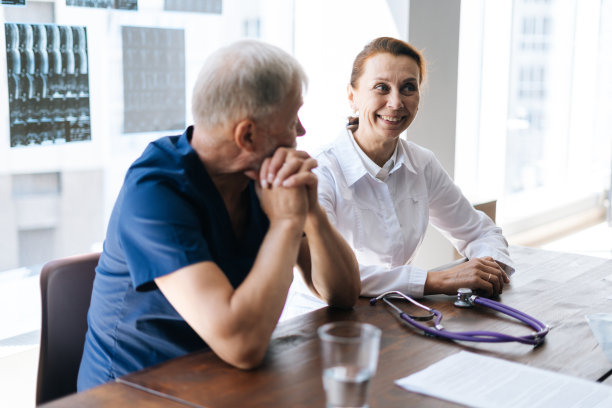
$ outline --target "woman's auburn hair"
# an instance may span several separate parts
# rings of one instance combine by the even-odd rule
[[[407,42],[391,37],[379,37],[367,44],[354,60],[350,79],[350,83],[355,89],[359,79],[363,74],[365,63],[368,59],[378,54],[387,53],[396,56],[406,56],[414,60],[417,64],[419,68],[419,84],[421,84],[426,75],[426,67],[425,60],[421,52]]]

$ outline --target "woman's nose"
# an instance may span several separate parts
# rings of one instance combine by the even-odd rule
[[[387,106],[390,108],[394,109],[398,109],[403,107],[403,102],[401,96],[399,92],[393,91],[388,94]]]

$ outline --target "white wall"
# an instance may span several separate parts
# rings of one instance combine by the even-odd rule
[[[423,52],[428,65],[428,75],[421,99],[421,105],[416,120],[407,131],[407,138],[433,151],[452,178],[454,174],[455,160],[458,67],[459,27],[461,2],[457,0],[439,0],[434,2],[426,0],[410,0],[409,41]],[[453,247],[438,231],[430,227],[422,246],[413,263],[418,266],[429,268],[453,261]]]

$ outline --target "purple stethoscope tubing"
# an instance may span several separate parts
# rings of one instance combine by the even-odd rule
[[[537,346],[543,343],[545,337],[549,331],[549,327],[538,320],[516,309],[493,300],[469,294],[461,296],[461,290],[465,293],[466,289],[460,289],[458,296],[464,303],[464,307],[478,304],[495,310],[512,317],[533,328],[537,332],[522,336],[514,336],[492,331],[475,331],[453,332],[445,330],[441,323],[442,315],[440,311],[425,306],[399,291],[386,292],[370,300],[370,305],[375,305],[378,300],[382,300],[396,311],[401,319],[413,326],[421,330],[428,335],[454,340],[478,342],[517,342]],[[422,317],[408,315],[399,308],[390,302],[388,298],[400,298],[408,301],[430,313],[428,316]],[[433,320],[433,327],[420,323],[424,320]]]

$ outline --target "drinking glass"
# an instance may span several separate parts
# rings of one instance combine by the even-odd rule
[[[381,330],[373,325],[365,323],[350,321],[326,323],[318,328],[323,372],[322,376],[328,408],[353,407],[367,408],[370,379],[374,376],[377,365],[380,344]]]

